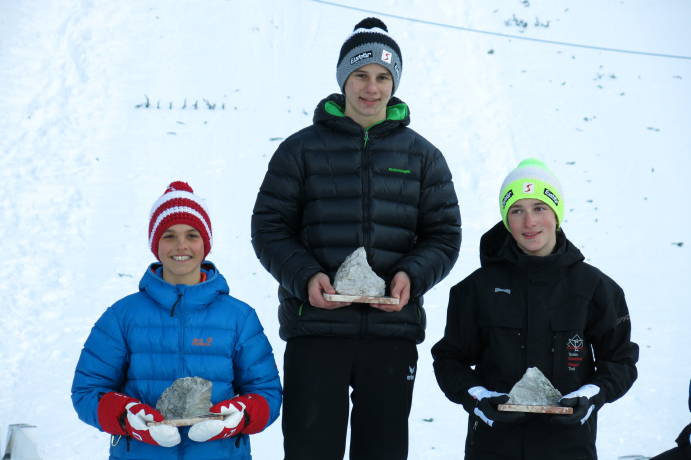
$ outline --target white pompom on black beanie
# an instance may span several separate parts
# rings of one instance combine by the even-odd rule
[[[361,67],[373,63],[377,63],[388,69],[393,77],[393,83],[392,96],[398,88],[402,71],[402,56],[399,46],[389,34],[387,27],[380,19],[370,17],[363,20],[356,25],[353,32],[346,39],[342,46],[337,66],[337,80],[340,88],[343,93],[345,82],[351,73]]]

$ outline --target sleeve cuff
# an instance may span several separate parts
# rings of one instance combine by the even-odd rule
[[[264,430],[268,423],[270,415],[270,410],[269,405],[265,398],[260,395],[253,393],[247,393],[247,394],[234,398],[235,401],[242,402],[245,406],[245,410],[248,419],[245,426],[242,430],[242,434],[255,434]]]

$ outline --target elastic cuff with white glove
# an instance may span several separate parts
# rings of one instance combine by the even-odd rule
[[[171,447],[180,443],[181,439],[178,428],[167,425],[159,425],[148,427],[146,422],[159,422],[164,420],[164,417],[156,410],[145,404],[132,402],[126,405],[126,423],[127,433],[135,439],[146,443],[163,447]]]
[[[209,420],[193,425],[187,436],[192,440],[199,442],[229,438],[243,434],[253,434],[262,431],[268,423],[269,417],[269,408],[267,400],[258,394],[245,394],[217,404],[210,408],[210,412],[224,415],[224,420]]]
[[[245,414],[245,405],[241,403],[235,403],[229,400],[219,404],[223,405],[219,409],[211,412],[217,412],[224,416],[224,420],[209,420],[198,423],[192,426],[188,432],[188,436],[192,441],[203,442],[213,440],[229,438],[239,434],[244,426]]]
[[[179,444],[181,440],[178,429],[167,425],[148,427],[145,422],[152,421],[163,421],[164,417],[156,410],[134,398],[117,392],[112,391],[100,395],[97,411],[98,420],[102,430],[112,435],[129,436],[137,440],[158,446],[169,447]]]

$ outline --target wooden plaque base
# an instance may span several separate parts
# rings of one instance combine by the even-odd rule
[[[501,404],[497,406],[499,411],[518,412],[538,413],[551,414],[564,414],[568,415],[573,413],[573,408],[569,407],[542,406],[516,405]]]
[[[324,298],[328,301],[344,302],[384,304],[395,305],[399,304],[399,299],[391,297],[364,296],[358,295],[332,294],[323,293]]]
[[[161,425],[169,425],[175,427],[187,426],[191,426],[197,423],[208,420],[223,420],[225,416],[217,414],[209,414],[207,415],[203,415],[192,417],[173,419],[169,419],[159,422],[147,422],[147,426],[151,427]]]

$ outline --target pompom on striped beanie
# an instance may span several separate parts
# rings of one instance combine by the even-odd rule
[[[506,178],[501,187],[499,198],[499,206],[503,221],[507,229],[509,229],[507,218],[509,208],[518,200],[527,198],[540,200],[549,206],[555,213],[557,217],[557,229],[561,226],[564,214],[563,190],[559,180],[547,167],[541,160],[530,158],[521,162]]]
[[[395,40],[389,35],[387,27],[380,19],[370,17],[363,20],[356,25],[353,32],[347,37],[342,46],[337,65],[337,80],[339,87],[343,93],[346,81],[350,74],[359,68],[368,64],[377,63],[388,69],[393,77],[392,96],[398,88],[402,71],[402,55],[399,47]]]
[[[201,235],[204,245],[204,260],[210,252],[213,240],[211,223],[208,210],[203,200],[194,194],[192,189],[186,182],[175,181],[169,185],[162,196],[155,202],[150,211],[149,226],[149,245],[153,253],[159,261],[158,246],[162,234],[170,227],[177,224],[186,224],[196,229]]]

